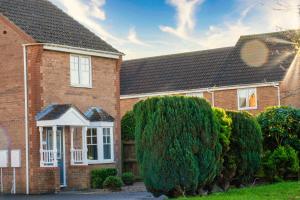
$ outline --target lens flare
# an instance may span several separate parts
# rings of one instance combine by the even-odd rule
[[[0,126],[0,151],[1,149],[4,150],[9,149],[10,145],[10,139],[9,137],[6,129]]]
[[[254,67],[259,67],[264,65],[268,60],[269,54],[269,50],[265,43],[264,43],[259,40],[252,40],[247,42],[243,45],[243,46],[240,53],[241,58],[244,62],[246,64],[249,66]]]

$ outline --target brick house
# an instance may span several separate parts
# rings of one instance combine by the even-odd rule
[[[119,77],[122,54],[55,6],[46,0],[0,0],[0,94],[0,139],[1,163],[7,157],[8,167],[1,169],[1,191],[8,194],[12,189],[18,193],[45,193],[58,191],[62,187],[73,189],[84,189],[90,186],[90,171],[95,168],[108,167],[121,167],[120,140],[120,90]],[[10,154],[11,150],[19,150],[21,166],[15,169],[15,184],[12,184],[14,170],[9,163],[15,158]]]
[[[232,110],[246,110],[254,114],[263,111],[266,107],[280,105],[290,105],[296,107],[300,107],[300,63],[299,56],[292,41],[297,35],[297,31],[286,31],[280,32],[241,36],[235,46],[231,47],[192,52],[139,59],[124,61],[121,68],[121,116],[133,108],[133,105],[139,101],[148,97],[167,95],[182,95],[203,97],[207,100],[214,106]]]

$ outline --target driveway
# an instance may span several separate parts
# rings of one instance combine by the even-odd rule
[[[106,194],[94,192],[94,193],[90,192],[86,193],[82,192],[70,192],[64,193],[63,191],[63,193],[47,195],[32,195],[28,196],[24,195],[0,195],[0,200],[151,200],[155,199],[150,193],[144,192],[120,192],[108,193]]]

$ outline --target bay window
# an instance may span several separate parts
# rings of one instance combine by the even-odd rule
[[[92,87],[92,79],[91,75],[92,70],[91,63],[91,58],[86,56],[72,55],[71,54],[70,61],[70,77],[71,85],[77,87]]]
[[[256,88],[247,88],[245,89],[239,89],[238,92],[238,109],[241,110],[256,109],[257,107],[257,101]]]
[[[113,127],[96,127],[94,128],[88,128],[87,133],[87,147],[88,151],[87,153],[88,163],[90,164],[94,164],[109,163],[114,162],[113,147]]]

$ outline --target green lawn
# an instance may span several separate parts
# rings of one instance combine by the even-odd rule
[[[300,200],[300,182],[286,182],[284,183],[280,183],[269,185],[252,187],[250,188],[237,189],[233,189],[225,193],[218,193],[203,197],[180,198],[178,199],[182,200],[186,199],[191,200]]]

